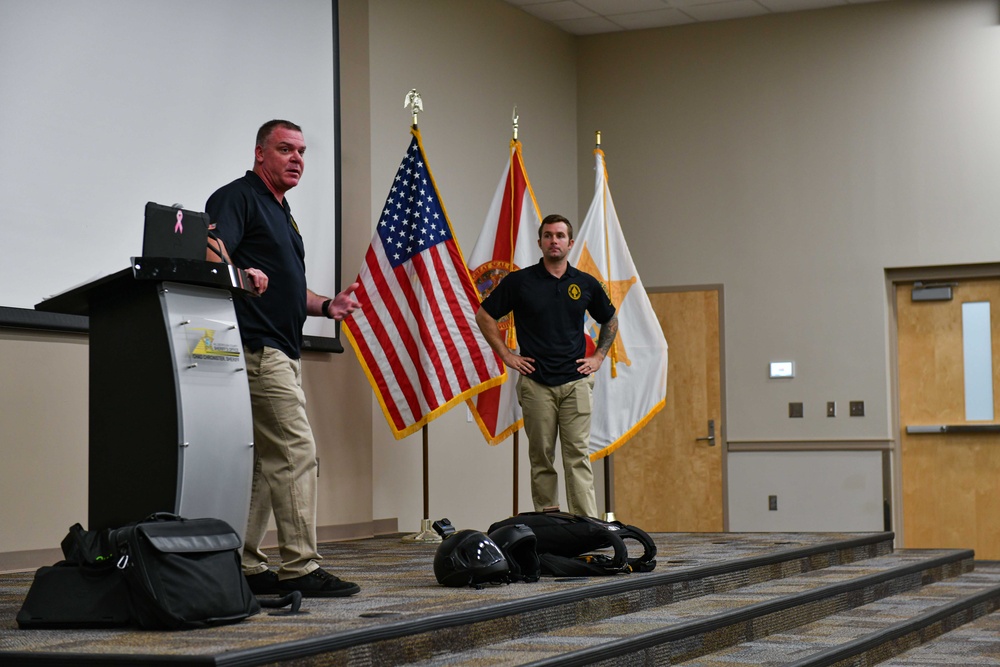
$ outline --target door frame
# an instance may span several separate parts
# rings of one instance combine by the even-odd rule
[[[890,367],[890,404],[892,517],[892,523],[896,546],[905,547],[905,533],[903,523],[902,457],[900,437],[899,374],[898,345],[898,314],[896,304],[896,292],[899,285],[916,281],[937,282],[978,279],[1000,278],[1000,263],[979,263],[972,264],[890,268],[884,269],[885,281],[885,295],[888,307],[887,338],[888,356]]]
[[[721,423],[716,425],[716,442],[720,449],[721,480],[723,531],[729,532],[728,491],[728,464],[727,460],[728,448],[727,432],[728,418],[726,406],[726,365],[725,342],[725,289],[722,283],[646,287],[647,294],[658,293],[679,293],[701,291],[714,291],[718,294],[719,369],[720,394],[719,419]],[[667,340],[669,354],[670,341]]]

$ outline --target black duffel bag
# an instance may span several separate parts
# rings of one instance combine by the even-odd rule
[[[132,622],[144,629],[188,629],[239,622],[259,612],[260,606],[241,571],[239,550],[242,540],[227,522],[215,518],[187,519],[171,514],[157,513],[142,521],[110,531],[109,540],[117,568],[123,573],[129,592]]]
[[[16,619],[19,628],[26,629],[77,628],[104,628],[127,626],[131,621],[129,598],[123,575],[115,566],[106,540],[107,532],[87,531],[78,523],[71,527],[61,544],[65,560],[38,569]]]
[[[55,565],[42,567],[37,570],[26,597],[16,617],[17,624],[21,629],[90,628],[107,628],[127,626],[131,620],[128,592],[123,578],[111,562],[104,565],[82,564],[66,561],[61,561]]]

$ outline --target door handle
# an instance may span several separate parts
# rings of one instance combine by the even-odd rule
[[[707,441],[711,447],[715,445],[715,420],[711,418],[708,422],[708,434],[706,437],[702,437],[696,438],[696,441]]]

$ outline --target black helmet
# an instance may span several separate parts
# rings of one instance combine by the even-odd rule
[[[438,548],[434,560],[434,571],[438,582],[444,586],[455,587],[475,586],[489,582],[501,582],[506,580],[508,572],[508,564],[496,543],[482,532],[465,529],[457,532],[444,539]]]
[[[489,533],[489,537],[500,547],[501,551],[508,563],[509,571],[509,581],[514,582],[520,581],[531,582],[539,581],[541,570],[540,560],[536,550],[537,538],[532,529],[523,524],[511,524],[499,527]]]

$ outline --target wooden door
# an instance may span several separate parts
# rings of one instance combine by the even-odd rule
[[[906,428],[944,425],[986,427],[985,431],[998,420],[966,421],[963,338],[963,303],[990,302],[990,337],[994,355],[1000,350],[1000,328],[997,317],[1000,306],[1000,279],[958,281],[950,301],[911,301],[912,284],[896,285],[897,337],[901,462],[903,537],[907,548],[973,548],[978,559],[1000,559],[1000,433],[908,433]],[[999,364],[993,363],[993,415],[1000,415],[1000,388],[996,381]]]
[[[650,532],[722,532],[724,523],[722,483],[721,374],[720,304],[719,291],[713,290],[653,293],[649,296],[669,346],[666,406],[634,437],[614,453],[615,518]],[[715,436],[714,441],[698,440],[708,436],[708,420],[714,420]]]

